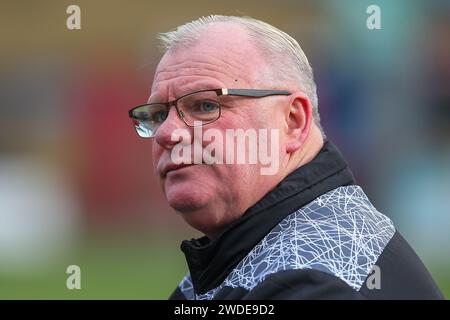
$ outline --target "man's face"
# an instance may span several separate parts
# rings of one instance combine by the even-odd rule
[[[174,170],[167,171],[173,163],[172,149],[178,143],[170,138],[175,129],[189,130],[193,138],[194,129],[186,126],[172,107],[167,118],[156,132],[153,144],[153,154],[154,168],[169,204],[182,215],[185,220],[195,228],[207,234],[213,234],[238,217],[276,184],[276,176],[261,176],[260,172],[261,164],[196,164],[183,166]],[[247,38],[244,31],[232,25],[217,24],[208,28],[202,35],[201,40],[192,47],[186,48],[179,48],[164,55],[156,71],[149,102],[163,102],[173,100],[185,94],[204,89],[227,88],[255,88],[254,79],[258,71],[266,62]],[[261,99],[234,97],[226,97],[226,105],[222,105],[222,115],[218,120],[203,127],[204,131],[210,128],[218,129],[225,136],[225,129],[242,129],[277,128],[283,120],[283,113],[274,111],[274,99],[287,99],[283,97],[272,97]]]

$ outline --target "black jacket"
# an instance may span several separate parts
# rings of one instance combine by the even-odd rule
[[[325,142],[323,148],[311,162],[297,169],[234,222],[213,242],[206,237],[183,241],[181,248],[185,254],[190,271],[171,295],[170,299],[439,299],[443,297],[427,270],[415,253],[394,227],[391,220],[375,209],[355,181],[345,161],[331,142]]]

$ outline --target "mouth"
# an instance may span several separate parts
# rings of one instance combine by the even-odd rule
[[[168,173],[176,171],[186,167],[192,166],[195,164],[168,164],[162,171],[162,176],[165,177],[166,177]]]

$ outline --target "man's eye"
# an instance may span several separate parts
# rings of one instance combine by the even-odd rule
[[[159,111],[152,114],[151,119],[152,122],[161,123],[165,120],[166,120],[167,116],[168,116],[168,112],[166,111]]]
[[[197,112],[207,113],[216,111],[219,107],[220,106],[216,103],[218,102],[206,101],[198,101],[194,107],[194,111]]]

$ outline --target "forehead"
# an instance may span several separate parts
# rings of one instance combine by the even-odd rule
[[[180,46],[172,49],[163,56],[157,68],[152,88],[152,96],[174,98],[194,90],[225,87],[250,87],[258,71],[266,63],[260,52],[250,39],[246,30],[239,26],[228,23],[217,23],[205,28],[198,36],[198,41],[188,47]]]

